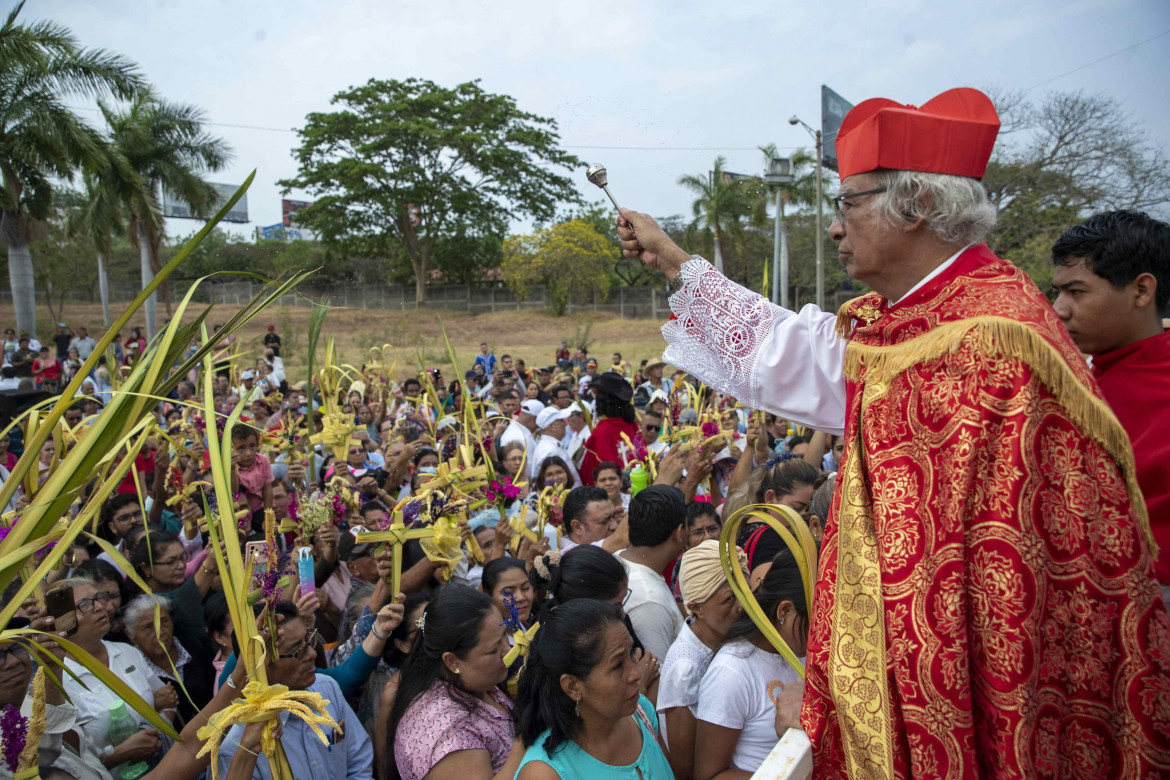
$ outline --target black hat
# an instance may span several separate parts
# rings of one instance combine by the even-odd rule
[[[353,533],[346,531],[342,533],[338,546],[339,559],[347,561],[354,560],[372,552],[373,545],[369,543],[358,543]]]
[[[618,374],[611,372],[605,372],[592,378],[588,386],[595,392],[602,392],[626,403],[631,401],[633,394],[633,387]]]

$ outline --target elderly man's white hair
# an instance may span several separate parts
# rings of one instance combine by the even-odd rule
[[[967,177],[943,174],[896,170],[885,170],[874,172],[887,191],[876,196],[875,211],[889,226],[896,227],[922,218],[938,238],[948,244],[963,245],[981,242],[996,225],[997,210],[989,200],[981,181]]]

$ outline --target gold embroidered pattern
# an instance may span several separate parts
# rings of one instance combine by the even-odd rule
[[[835,610],[828,661],[828,681],[841,724],[844,751],[849,777],[890,778],[893,765],[893,747],[886,653],[884,608],[881,597],[881,572],[870,499],[863,474],[863,447],[859,433],[854,445],[855,456],[846,460],[844,474],[837,487],[841,500],[838,508],[837,573],[835,588]]]

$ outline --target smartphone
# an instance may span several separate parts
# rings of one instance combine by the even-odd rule
[[[254,582],[258,582],[260,577],[266,570],[267,563],[265,557],[266,543],[259,541],[245,543],[244,562],[246,567],[248,561],[251,561],[253,567],[252,572]]]
[[[45,598],[47,613],[54,618],[54,629],[58,632],[65,632],[66,636],[73,636],[78,630],[76,610],[72,588],[65,587],[58,590],[48,593]]]

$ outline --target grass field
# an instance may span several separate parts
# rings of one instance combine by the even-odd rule
[[[480,342],[486,340],[497,356],[506,353],[525,360],[529,367],[552,364],[556,347],[563,340],[572,348],[583,339],[602,366],[609,364],[611,352],[618,351],[632,364],[660,353],[664,346],[658,321],[625,319],[606,313],[554,317],[546,314],[520,310],[474,315],[458,312],[426,311],[388,311],[333,307],[326,318],[321,339],[333,338],[343,362],[358,366],[367,359],[369,348],[390,344],[398,360],[396,373],[402,378],[415,371],[420,356],[429,368],[441,368],[449,382],[453,377],[442,336],[444,326],[464,371],[473,361]],[[274,324],[282,338],[287,371],[293,381],[303,378],[310,308],[273,307],[246,327],[241,335],[245,349],[258,358],[262,337],[268,324]],[[101,304],[66,305],[64,320],[74,327],[86,325],[95,339],[101,332]],[[38,307],[38,333],[42,342],[49,344],[53,327],[43,306]],[[217,304],[208,319],[210,325],[227,320],[239,307]],[[11,305],[0,305],[0,329],[16,322]],[[129,321],[131,326],[145,323],[140,313]],[[115,318],[122,309],[112,305],[111,316]],[[166,315],[160,304],[160,326]],[[129,326],[122,333],[128,336]]]

